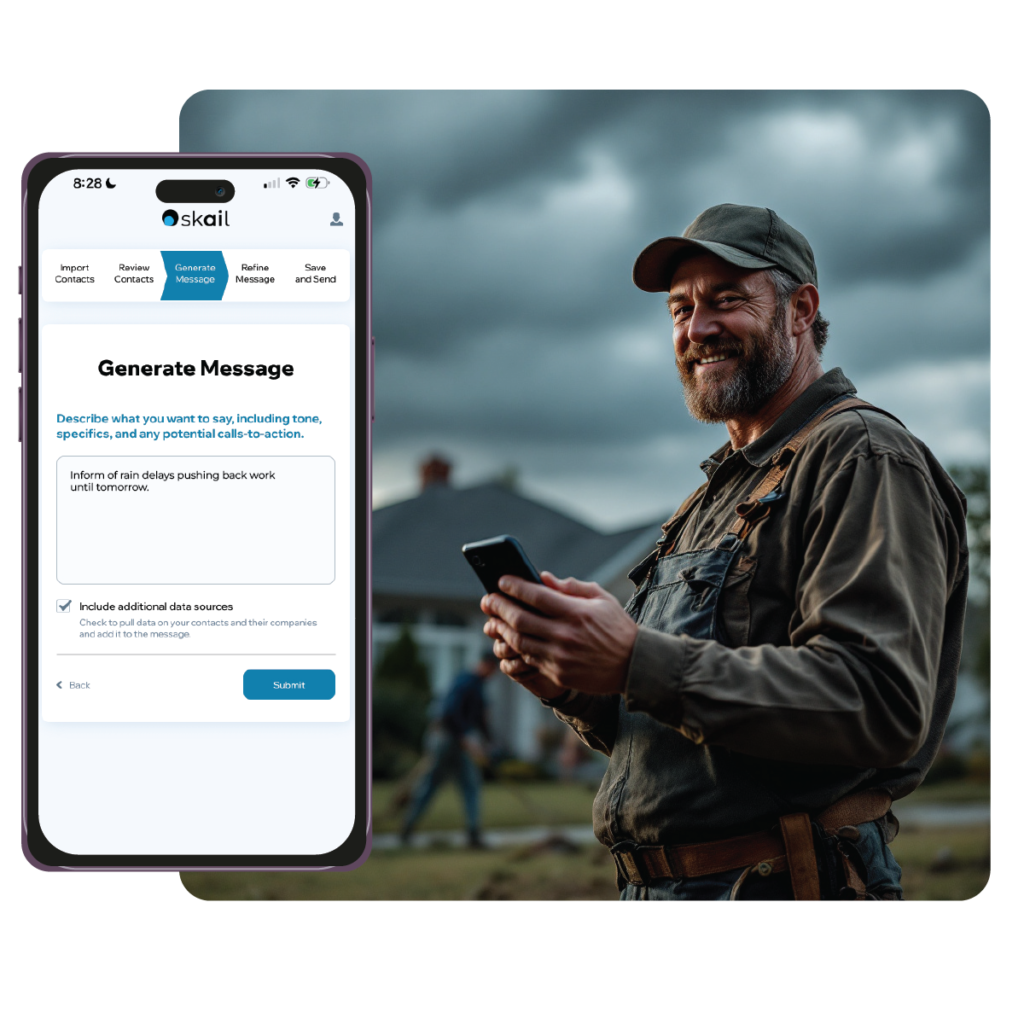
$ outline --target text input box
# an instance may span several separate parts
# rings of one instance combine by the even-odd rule
[[[61,584],[330,584],[335,578],[335,461],[329,456],[65,456],[57,460],[57,578]]]

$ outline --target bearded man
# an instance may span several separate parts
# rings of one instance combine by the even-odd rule
[[[543,574],[544,586],[509,576],[481,603],[502,671],[534,693],[610,763],[593,806],[595,835],[612,850],[623,899],[901,899],[900,870],[888,847],[899,826],[889,807],[918,786],[936,754],[954,695],[968,586],[964,497],[925,446],[892,416],[854,397],[856,389],[838,368],[823,372],[820,359],[829,326],[819,312],[816,265],[808,240],[771,210],[727,204],[705,210],[681,235],[660,239],[642,250],[632,277],[645,292],[667,292],[676,361],[688,409],[698,421],[725,423],[729,440],[700,465],[708,479],[666,523],[656,549],[629,574],[638,589],[625,609],[597,584]]]

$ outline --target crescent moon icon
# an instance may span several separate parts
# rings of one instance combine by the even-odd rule
[[[105,183],[106,187],[111,189],[116,187],[116,185],[112,183],[109,178],[106,178]]]

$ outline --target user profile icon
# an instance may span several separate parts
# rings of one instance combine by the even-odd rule
[[[162,215],[162,221],[167,226],[173,226],[177,224],[179,219],[177,212],[172,209],[167,209]]]
[[[332,222],[331,220],[330,226],[344,226],[340,219],[340,212],[334,212]]]

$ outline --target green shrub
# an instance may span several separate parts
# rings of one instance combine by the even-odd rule
[[[967,777],[973,782],[985,783],[990,782],[990,754],[988,750],[978,749],[970,753],[966,760]]]
[[[373,684],[373,778],[378,779],[391,779],[399,777],[409,770],[419,757],[424,732],[428,723],[431,694],[428,669],[420,657],[419,649],[407,623],[395,641],[385,649],[374,671]]]
[[[958,779],[966,777],[968,773],[968,763],[966,758],[955,752],[947,749],[940,752],[922,783],[924,785]]]
[[[495,770],[495,774],[497,778],[508,781],[536,781],[548,779],[550,775],[545,770],[542,764],[524,761],[516,758],[505,758],[498,763]]]

